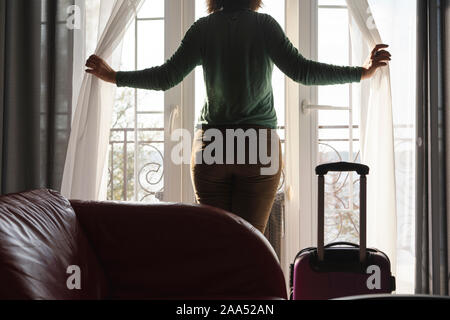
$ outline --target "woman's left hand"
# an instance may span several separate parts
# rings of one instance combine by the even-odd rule
[[[389,47],[389,45],[383,44],[378,44],[373,50],[367,60],[363,67],[362,80],[371,78],[379,68],[387,66],[389,61],[391,61],[391,54],[385,49]]]

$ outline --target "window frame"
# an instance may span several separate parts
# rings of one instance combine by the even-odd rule
[[[191,72],[179,85],[165,92],[165,113],[164,117],[165,131],[165,147],[164,164],[166,172],[164,186],[164,201],[173,202],[194,203],[195,199],[191,181],[190,168],[190,164],[174,164],[171,160],[171,150],[178,143],[171,140],[171,131],[180,128],[188,130],[192,138],[194,133],[195,93],[195,72]],[[166,37],[165,54],[165,60],[169,59],[179,46],[185,34],[195,21],[195,7],[191,2],[187,3],[177,0],[165,0],[165,13],[166,17],[165,24]]]
[[[311,143],[317,141],[318,135],[316,128],[318,121],[317,112],[303,113],[301,107],[303,101],[317,102],[317,88],[298,84],[287,78],[287,108],[286,112],[287,122],[287,140],[293,140],[287,144],[287,177],[288,183],[287,187],[286,220],[286,236],[285,243],[286,253],[282,268],[286,271],[300,249],[316,245],[317,230],[317,203],[312,200],[317,198],[317,184],[314,172],[317,150],[317,143]],[[318,17],[317,0],[288,0],[287,5],[287,35],[293,43],[306,58],[317,60]]]

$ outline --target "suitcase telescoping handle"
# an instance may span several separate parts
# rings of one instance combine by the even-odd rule
[[[318,176],[318,249],[318,255],[319,261],[324,261],[324,237],[325,229],[324,225],[325,213],[325,175],[331,172],[357,172],[360,176],[360,246],[359,244],[360,252],[360,262],[365,263],[367,247],[366,238],[367,200],[367,181],[366,177],[369,173],[369,167],[361,164],[344,162],[340,162],[336,163],[332,163],[320,165],[316,169],[316,173]]]

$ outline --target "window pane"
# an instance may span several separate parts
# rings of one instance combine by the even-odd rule
[[[146,0],[142,6],[138,14],[138,18],[159,18],[164,17],[164,0]]]
[[[331,173],[326,179],[325,216],[325,242],[342,241],[358,242],[359,233],[359,223],[358,202],[359,188],[356,187],[359,178],[354,175],[347,173]],[[359,136],[357,127],[352,129],[356,125],[350,117],[350,111],[346,110],[333,111],[321,110],[318,114],[318,127],[319,147],[318,162],[323,163],[343,161],[348,161],[352,162],[359,159],[359,144],[357,140]],[[351,65],[350,56],[348,20],[348,12],[346,8],[318,8],[318,61],[338,65]],[[324,86],[318,87],[318,104],[325,105],[352,108],[350,98],[350,85],[338,85],[334,86]],[[319,5],[345,5],[345,1],[320,1]]]
[[[160,65],[164,63],[164,47],[165,43],[164,38],[164,20],[151,20],[149,21],[138,21],[137,32],[138,45],[137,46],[138,50],[137,59],[137,68],[138,70]],[[149,35],[151,35],[151,41],[149,41]]]
[[[349,85],[338,85],[334,86],[322,86],[318,88],[319,94],[319,104],[324,105],[328,105],[344,107],[349,107]]]
[[[349,65],[349,42],[348,19],[348,12],[344,9],[319,9],[318,44],[318,60],[325,63],[329,63],[339,65]],[[340,85],[338,86],[325,86],[319,87],[319,104],[339,106],[349,106],[348,85]]]
[[[318,112],[319,116],[319,126],[330,125],[349,125],[349,113],[348,111],[332,110],[321,110]]]
[[[147,112],[164,111],[164,92],[160,91],[148,90],[137,90],[137,107],[139,112]]]
[[[165,114],[162,113],[158,114],[138,114],[137,116],[138,126],[136,126],[140,129],[151,128],[153,129],[158,128],[164,128],[164,115]]]
[[[341,65],[348,65],[349,61],[349,46],[348,11],[345,9],[330,9],[319,9],[318,48],[318,57],[321,62],[331,63]]]
[[[349,138],[349,132],[348,128],[342,129],[330,129],[326,128],[328,129],[320,129],[319,132],[319,140],[326,140],[330,141],[343,140],[348,140]]]
[[[122,141],[118,143],[111,143],[109,155],[110,156],[109,175],[110,178],[108,184],[108,200],[132,200],[134,196],[134,144],[130,141]]]
[[[135,91],[130,88],[117,88],[116,92],[116,96],[113,115],[112,129],[123,128],[129,128],[134,126],[134,103]]]

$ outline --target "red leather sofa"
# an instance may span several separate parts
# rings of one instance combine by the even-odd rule
[[[0,299],[210,299],[287,299],[285,281],[276,256],[268,241],[248,223],[236,216],[212,207],[194,205],[168,204],[149,205],[102,202],[69,201],[55,191],[44,189],[17,194],[0,196]],[[73,276],[79,276],[79,289],[69,285],[74,280]],[[79,267],[78,274],[71,266]]]

